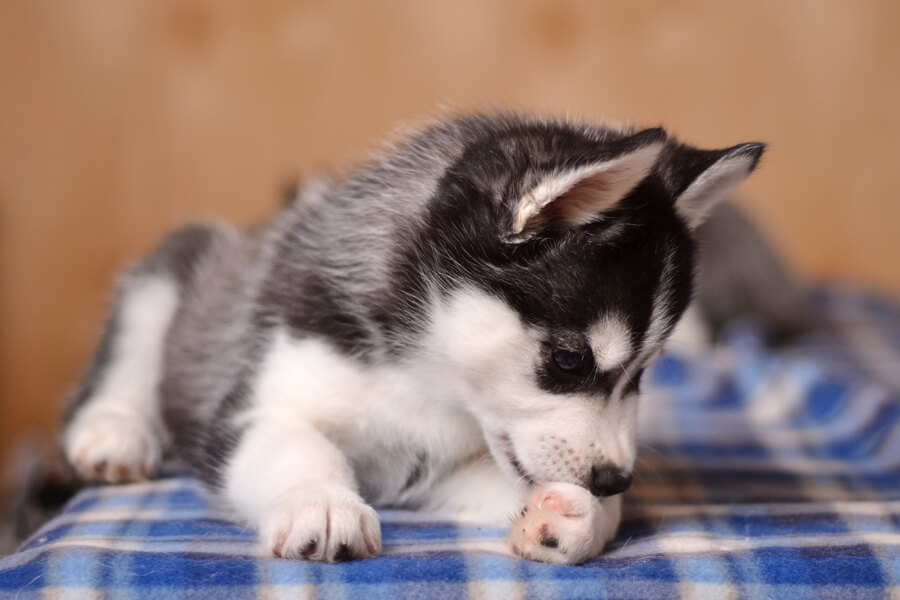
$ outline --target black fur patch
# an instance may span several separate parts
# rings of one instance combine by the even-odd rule
[[[220,405],[219,409],[210,423],[191,422],[191,414],[174,415],[171,409],[167,411],[166,420],[173,432],[174,440],[180,447],[193,450],[198,454],[188,457],[192,465],[203,465],[198,474],[209,487],[217,488],[222,486],[223,470],[237,445],[242,433],[232,425],[232,419],[238,411],[245,407],[251,392],[250,386],[251,374],[238,378],[237,383]],[[172,426],[176,421],[180,421],[177,426]]]
[[[195,269],[199,261],[203,258],[210,247],[216,234],[215,230],[207,225],[188,225],[180,230],[167,236],[156,250],[137,266],[133,274],[138,276],[145,273],[163,273],[173,275],[177,282],[183,288],[192,282]]]
[[[414,463],[404,484],[400,491],[401,494],[410,490],[425,477],[429,469],[428,454],[421,450],[417,455],[415,463]]]
[[[322,336],[344,353],[362,358],[367,358],[373,349],[371,334],[361,316],[341,309],[350,302],[345,290],[336,282],[314,274],[307,274],[301,281],[292,276],[291,263],[281,260],[268,279],[259,299],[259,313],[258,318],[260,322],[280,322],[288,326],[297,337]]]

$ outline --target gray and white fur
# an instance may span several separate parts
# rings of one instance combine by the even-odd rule
[[[340,181],[314,181],[265,225],[248,232],[224,224],[194,225],[174,234],[124,277],[99,351],[68,412],[62,445],[69,461],[85,479],[120,483],[152,476],[164,454],[179,457],[236,516],[259,530],[263,550],[283,557],[333,561],[371,557],[380,551],[380,526],[373,506],[400,506],[447,513],[477,521],[512,521],[509,550],[527,559],[574,564],[597,556],[615,533],[635,458],[634,434],[641,373],[659,352],[690,299],[695,258],[694,229],[754,169],[765,146],[755,142],[707,152],[678,143],[661,129],[640,130],[495,114],[456,117],[435,122]]]

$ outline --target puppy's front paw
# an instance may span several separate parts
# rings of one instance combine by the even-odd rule
[[[614,535],[619,523],[621,512],[621,496],[598,499],[587,490],[574,484],[560,482],[543,485],[531,496],[512,526],[509,538],[510,548],[514,554],[530,560],[566,564],[577,564],[598,556],[605,545]]]
[[[76,416],[75,420],[67,427],[64,438],[64,448],[67,458],[75,469],[85,480],[112,483],[122,483],[147,479],[152,475],[160,460],[162,451],[161,445],[151,420],[137,413],[100,405],[87,408]]]
[[[276,555],[286,558],[333,562],[369,558],[378,553],[381,547],[381,533],[377,513],[354,492],[346,488],[332,485],[311,485],[292,489],[275,502],[262,520],[260,538],[262,545]]]

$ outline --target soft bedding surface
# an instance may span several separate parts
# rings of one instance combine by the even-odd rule
[[[13,555],[0,560],[0,597],[30,598],[64,592],[67,597],[242,597],[451,598],[455,597],[534,598],[900,598],[900,309],[866,296],[831,289],[818,297],[838,332],[809,338],[778,351],[764,346],[752,325],[735,325],[722,344],[704,352],[670,353],[646,377],[638,474],[628,497],[620,534],[602,557],[576,568],[527,562],[506,555],[504,529],[455,523],[412,512],[381,510],[385,552],[375,559],[331,566],[264,557],[255,544],[255,534],[227,520],[192,479],[179,476],[143,484],[85,489]]]

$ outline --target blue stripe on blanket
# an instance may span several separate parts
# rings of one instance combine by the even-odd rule
[[[727,342],[702,356],[665,355],[648,377],[641,436],[641,457],[633,490],[627,495],[621,532],[602,557],[576,568],[520,561],[505,554],[505,530],[455,523],[405,511],[381,510],[385,553],[373,560],[335,565],[303,563],[263,556],[252,533],[216,511],[196,481],[181,477],[128,486],[86,489],[15,554],[0,560],[0,596],[41,597],[60,592],[147,598],[176,596],[198,598],[277,597],[452,598],[662,598],[685,597],[854,598],[900,597],[900,359],[900,310],[856,292],[821,293],[818,300],[837,325],[838,337],[811,339],[776,352],[764,347],[752,327],[733,327]]]

